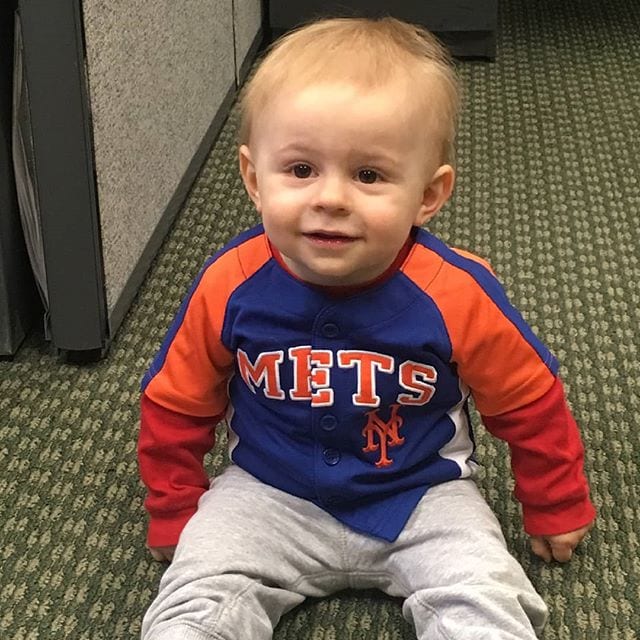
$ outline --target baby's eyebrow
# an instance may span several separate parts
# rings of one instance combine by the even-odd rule
[[[365,166],[369,165],[389,171],[397,167],[400,160],[396,155],[389,153],[383,149],[363,149],[361,150],[352,150],[349,154],[349,162],[359,166]],[[277,147],[275,151],[275,157],[279,158],[291,156],[298,156],[302,158],[317,157],[323,153],[322,150],[310,145],[298,142],[291,142],[280,147]]]
[[[280,154],[295,153],[299,153],[306,154],[314,152],[314,150],[312,147],[298,143],[290,143],[276,149],[276,153]]]
[[[390,154],[382,152],[375,152],[365,151],[362,153],[357,155],[354,159],[360,164],[369,164],[388,167],[392,167],[398,164],[398,158]]]
[[[361,156],[364,160],[376,162],[392,163],[396,161],[395,157],[389,154],[380,153],[376,153],[364,152]]]

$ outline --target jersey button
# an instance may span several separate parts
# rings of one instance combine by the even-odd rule
[[[320,420],[320,425],[323,430],[328,432],[332,431],[336,428],[338,423],[337,419],[334,415],[330,414],[325,414]]]
[[[335,466],[340,462],[341,456],[340,452],[337,450],[332,448],[328,448],[323,451],[323,457],[326,464],[330,466]]]
[[[338,326],[333,323],[327,323],[322,326],[321,330],[324,337],[329,338],[334,338],[338,336],[340,331]]]

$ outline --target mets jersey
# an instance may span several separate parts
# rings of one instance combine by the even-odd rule
[[[376,283],[343,295],[301,281],[287,270],[259,226],[239,236],[209,260],[194,283],[144,380],[139,455],[142,476],[149,489],[146,505],[151,515],[149,543],[156,546],[173,544],[209,484],[201,460],[214,443],[214,426],[223,416],[227,419],[231,460],[263,482],[313,502],[356,531],[389,540],[396,539],[420,499],[432,485],[472,475],[476,466],[468,403],[471,396],[489,430],[510,443],[517,495],[524,507],[525,526],[530,533],[560,533],[581,527],[594,517],[582,468],[582,445],[557,377],[557,362],[508,301],[504,291],[486,264],[469,254],[452,250],[425,230],[413,229],[413,241],[401,263]]]

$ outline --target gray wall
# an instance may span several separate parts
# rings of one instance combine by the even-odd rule
[[[260,0],[179,0],[116,0],[106,3],[101,0],[83,0],[86,46],[105,278],[108,310],[116,305],[152,234],[168,206],[193,157],[229,92],[235,88],[237,68],[242,65],[260,28]]]
[[[242,80],[240,74],[246,64],[251,62],[252,53],[251,49],[255,42],[256,35],[260,29],[262,21],[262,0],[234,0],[234,19],[235,39],[237,66],[236,72],[238,81]]]

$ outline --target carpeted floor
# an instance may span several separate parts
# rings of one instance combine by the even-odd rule
[[[552,609],[545,640],[638,638],[640,586],[638,467],[640,446],[639,356],[640,296],[640,171],[640,5],[634,0],[512,0],[502,2],[498,58],[495,63],[467,62],[459,64],[467,95],[459,138],[459,178],[456,196],[431,228],[447,241],[488,257],[526,317],[560,359],[571,405],[583,430],[587,468],[600,517],[590,539],[568,566],[544,565],[530,555],[513,499],[505,447],[478,432],[482,487],[503,524],[510,546]],[[235,171],[235,113],[225,128],[105,361],[84,367],[65,364],[53,355],[40,335],[32,335],[13,362],[0,364],[0,640],[136,638],[142,614],[153,596],[164,567],[151,561],[144,548],[145,519],[135,457],[138,383],[189,284],[207,255],[255,219]],[[376,593],[349,592],[321,601],[308,602],[288,615],[277,628],[275,640],[411,639],[412,631],[402,619],[399,603]],[[213,472],[225,463],[223,436],[209,463]]]

